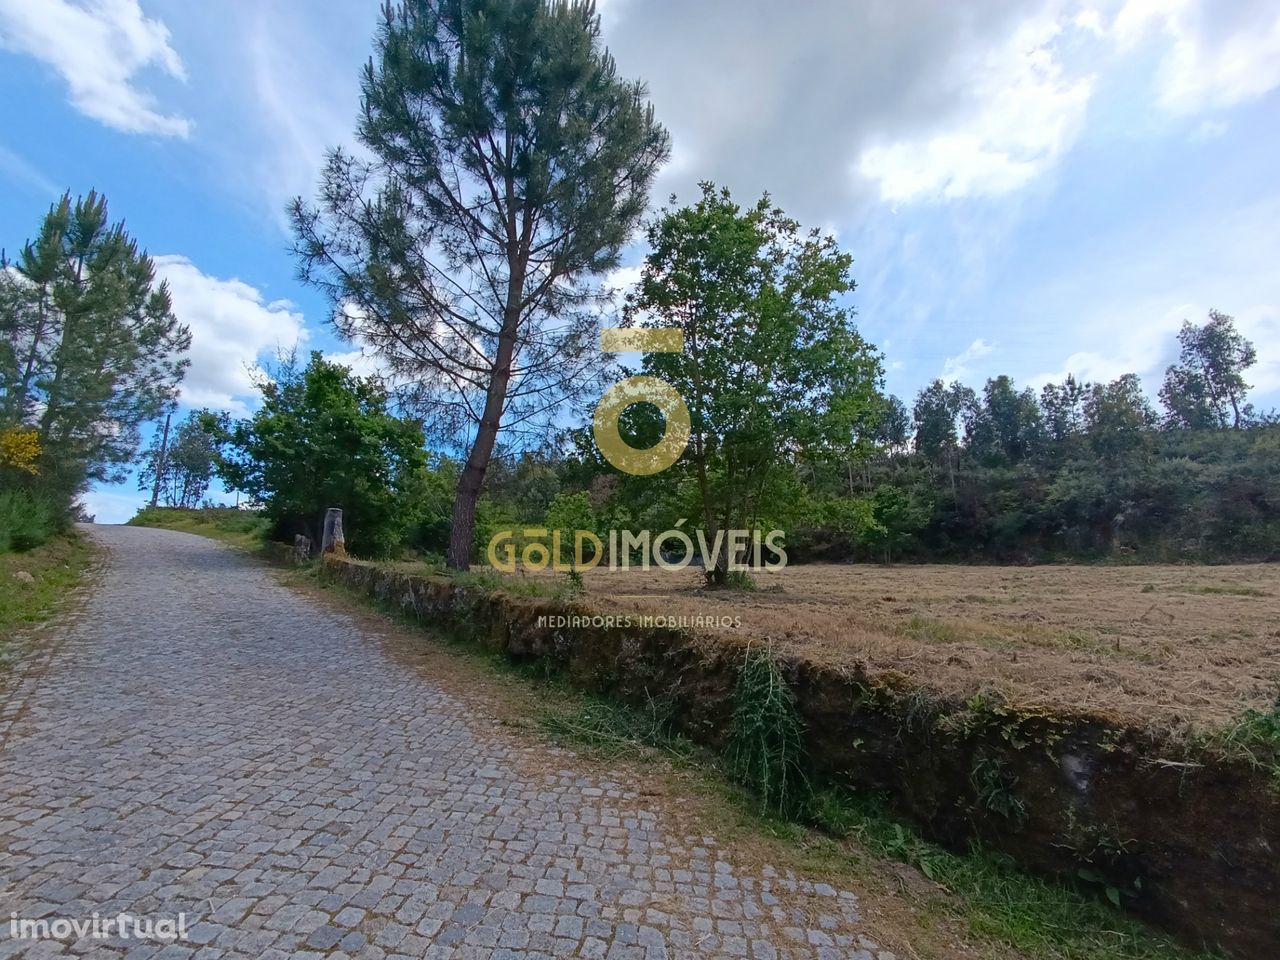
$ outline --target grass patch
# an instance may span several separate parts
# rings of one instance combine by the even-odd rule
[[[548,599],[564,602],[581,598],[583,590],[581,574],[574,571],[566,571],[555,576],[528,576],[520,574],[507,574],[491,568],[483,567],[464,572],[449,569],[441,558],[421,558],[379,562],[378,567],[416,576],[436,576],[449,578],[462,587],[486,593],[500,592],[515,596]]]
[[[1244,711],[1225,727],[1193,738],[1192,745],[1197,751],[1206,751],[1246,763],[1269,774],[1273,788],[1280,791],[1280,693],[1272,706],[1266,711],[1250,708]]]
[[[259,512],[227,507],[217,508],[191,509],[149,507],[142,509],[128,521],[128,525],[165,529],[201,535],[238,547],[250,549],[260,547],[265,543],[271,523]]]
[[[944,645],[971,643],[995,649],[1007,649],[1013,642],[1008,638],[992,632],[986,625],[972,624],[959,621],[945,620],[916,614],[897,630],[909,638],[925,643]]]
[[[517,596],[549,599],[564,602],[574,599],[581,593],[580,586],[569,577],[529,577],[504,574],[498,571],[486,569],[466,572],[452,571],[442,567],[433,571],[451,578],[461,586],[489,593],[502,592]]]
[[[1261,589],[1246,586],[1224,585],[1202,585],[1193,587],[1178,588],[1178,592],[1183,592],[1204,595],[1221,595],[1262,598],[1270,595]]]
[[[556,741],[586,748],[597,755],[609,758],[643,758],[657,754],[683,762],[688,760],[697,752],[692,742],[677,733],[672,723],[670,702],[659,698],[650,698],[644,707],[639,709],[604,699],[580,695],[574,708],[569,710],[548,710],[539,717],[539,726]]]
[[[758,796],[763,809],[783,814],[793,811],[807,788],[803,767],[804,753],[803,726],[794,697],[771,650],[759,645],[750,645],[740,668],[735,690],[734,709],[726,758],[728,771],[736,781],[750,788]]]
[[[25,552],[0,554],[0,664],[12,653],[7,649],[17,631],[25,626],[48,619],[77,584],[92,561],[93,549],[89,542],[78,534],[72,532],[55,536],[42,545]],[[33,579],[29,583],[20,573],[29,574]]]

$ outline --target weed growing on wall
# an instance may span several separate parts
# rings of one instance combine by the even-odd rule
[[[804,768],[803,724],[794,697],[770,648],[752,645],[748,649],[738,675],[727,759],[730,775],[758,794],[763,809],[783,813],[792,810],[808,791]]]

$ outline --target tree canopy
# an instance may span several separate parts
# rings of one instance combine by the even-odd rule
[[[749,527],[778,514],[777,470],[789,459],[846,461],[861,444],[870,450],[883,409],[880,356],[861,338],[841,297],[854,288],[849,274],[852,258],[820,231],[804,231],[766,198],[743,210],[726,191],[704,182],[700,199],[690,206],[667,208],[647,229],[650,250],[627,311],[633,322],[646,328],[678,328],[683,336],[684,351],[647,353],[642,372],[671,384],[686,404],[690,418],[690,440],[683,470],[696,485],[699,513],[710,540],[717,531]],[[726,553],[710,575],[723,581]]]
[[[407,536],[413,525],[417,496],[423,487],[427,458],[419,424],[389,414],[386,393],[376,381],[354,376],[349,370],[314,353],[302,370],[292,359],[261,379],[262,405],[251,418],[225,426],[220,437],[226,445],[218,473],[228,486],[242,491],[261,504],[280,538],[305,533],[318,547],[324,513],[328,507],[343,507],[352,552],[373,556],[386,555]]]
[[[1191,428],[1230,426],[1238,429],[1252,416],[1253,410],[1243,399],[1250,388],[1244,379],[1243,373],[1256,362],[1256,349],[1235,328],[1233,318],[1216,310],[1210,310],[1209,320],[1200,327],[1185,320],[1178,336],[1180,348],[1179,362],[1167,369],[1160,396],[1167,409],[1170,423]]]
[[[141,425],[157,416],[174,398],[189,361],[190,332],[174,315],[167,285],[156,281],[154,264],[119,222],[111,223],[105,198],[92,192],[73,202],[69,193],[50,208],[35,239],[26,244],[15,262],[0,261],[0,426],[27,426],[36,432],[40,453],[38,468],[42,486],[68,501],[91,481],[118,481],[137,454]]]
[[[189,509],[199,506],[204,499],[216,471],[219,459],[218,416],[207,410],[196,410],[191,412],[171,430],[168,416],[164,428],[157,431],[143,457],[137,488],[152,491],[153,497],[151,505]]]

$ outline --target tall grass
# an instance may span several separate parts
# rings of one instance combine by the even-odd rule
[[[794,697],[771,650],[758,645],[750,645],[740,667],[735,691],[734,710],[726,759],[730,773],[735,780],[752,789],[760,799],[762,809],[780,814],[790,814],[808,791],[803,768],[804,757],[803,726]]]
[[[27,551],[41,545],[57,534],[63,525],[63,513],[50,498],[24,491],[0,491],[0,553]]]

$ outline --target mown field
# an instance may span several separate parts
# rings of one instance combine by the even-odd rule
[[[1084,707],[1147,722],[1220,724],[1249,707],[1269,708],[1280,691],[1280,565],[1259,564],[1226,566],[1090,566],[796,565],[774,573],[755,573],[756,590],[707,590],[699,571],[590,571],[584,574],[586,601],[603,612],[635,612],[693,617],[737,617],[738,633],[770,640],[812,659],[902,671],[944,692],[963,696],[994,690],[1017,702]]]

